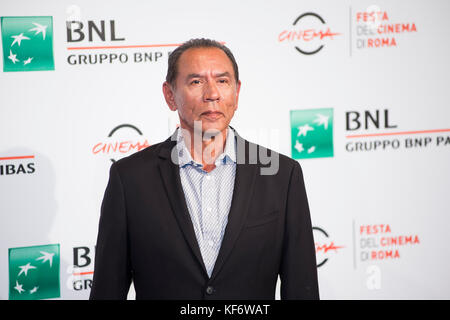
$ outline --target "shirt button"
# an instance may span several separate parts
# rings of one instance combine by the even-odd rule
[[[214,292],[214,288],[212,286],[208,286],[206,289],[206,293],[209,295],[210,295]]]
[[[210,176],[206,176],[206,178],[208,181],[212,178]]]
[[[209,239],[208,243],[212,248],[214,244],[214,241],[210,240]]]
[[[208,212],[211,212],[212,210],[211,206],[210,208],[209,206],[207,209]]]

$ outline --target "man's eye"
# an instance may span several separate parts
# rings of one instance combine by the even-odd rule
[[[192,79],[191,84],[200,84],[200,80],[193,80]]]
[[[219,79],[219,83],[228,83],[228,80],[226,79]]]

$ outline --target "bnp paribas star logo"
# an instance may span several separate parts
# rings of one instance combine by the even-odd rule
[[[53,244],[49,245],[45,245],[28,247],[12,248],[9,249],[9,300],[30,300],[54,298],[60,297],[60,271],[59,244]]]
[[[333,157],[333,108],[324,108],[322,109],[292,110],[290,115],[291,121],[291,134],[292,158],[297,159],[314,158],[329,157]]]
[[[18,71],[31,71],[54,70],[53,45],[52,16],[42,16],[34,17],[1,17],[1,25],[3,52],[3,71],[7,72]]]

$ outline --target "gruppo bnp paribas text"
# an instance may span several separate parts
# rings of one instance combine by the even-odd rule
[[[170,50],[162,51],[147,51],[151,48],[171,47],[170,45],[140,44],[127,44],[125,37],[118,35],[116,28],[116,20],[97,20],[99,21],[90,20],[86,21],[66,21],[66,42],[71,45],[67,49],[72,53],[67,56],[67,63],[70,65],[103,65],[114,64],[137,63],[154,63],[162,61],[164,56],[167,58],[171,51]]]

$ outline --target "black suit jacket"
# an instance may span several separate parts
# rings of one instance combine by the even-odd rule
[[[236,132],[238,161],[231,207],[223,240],[211,277],[207,275],[183,193],[178,165],[171,160],[171,152],[176,142],[169,138],[164,142],[152,146],[114,163],[111,167],[109,180],[102,203],[96,251],[94,275],[90,299],[126,299],[131,280],[133,281],[137,299],[221,299],[225,300],[244,299],[275,299],[276,280],[280,274],[282,299],[319,299],[314,243],[308,205],[301,168],[298,162],[279,154],[279,171],[274,175],[261,175],[262,162],[257,152],[274,152],[244,140]]]

